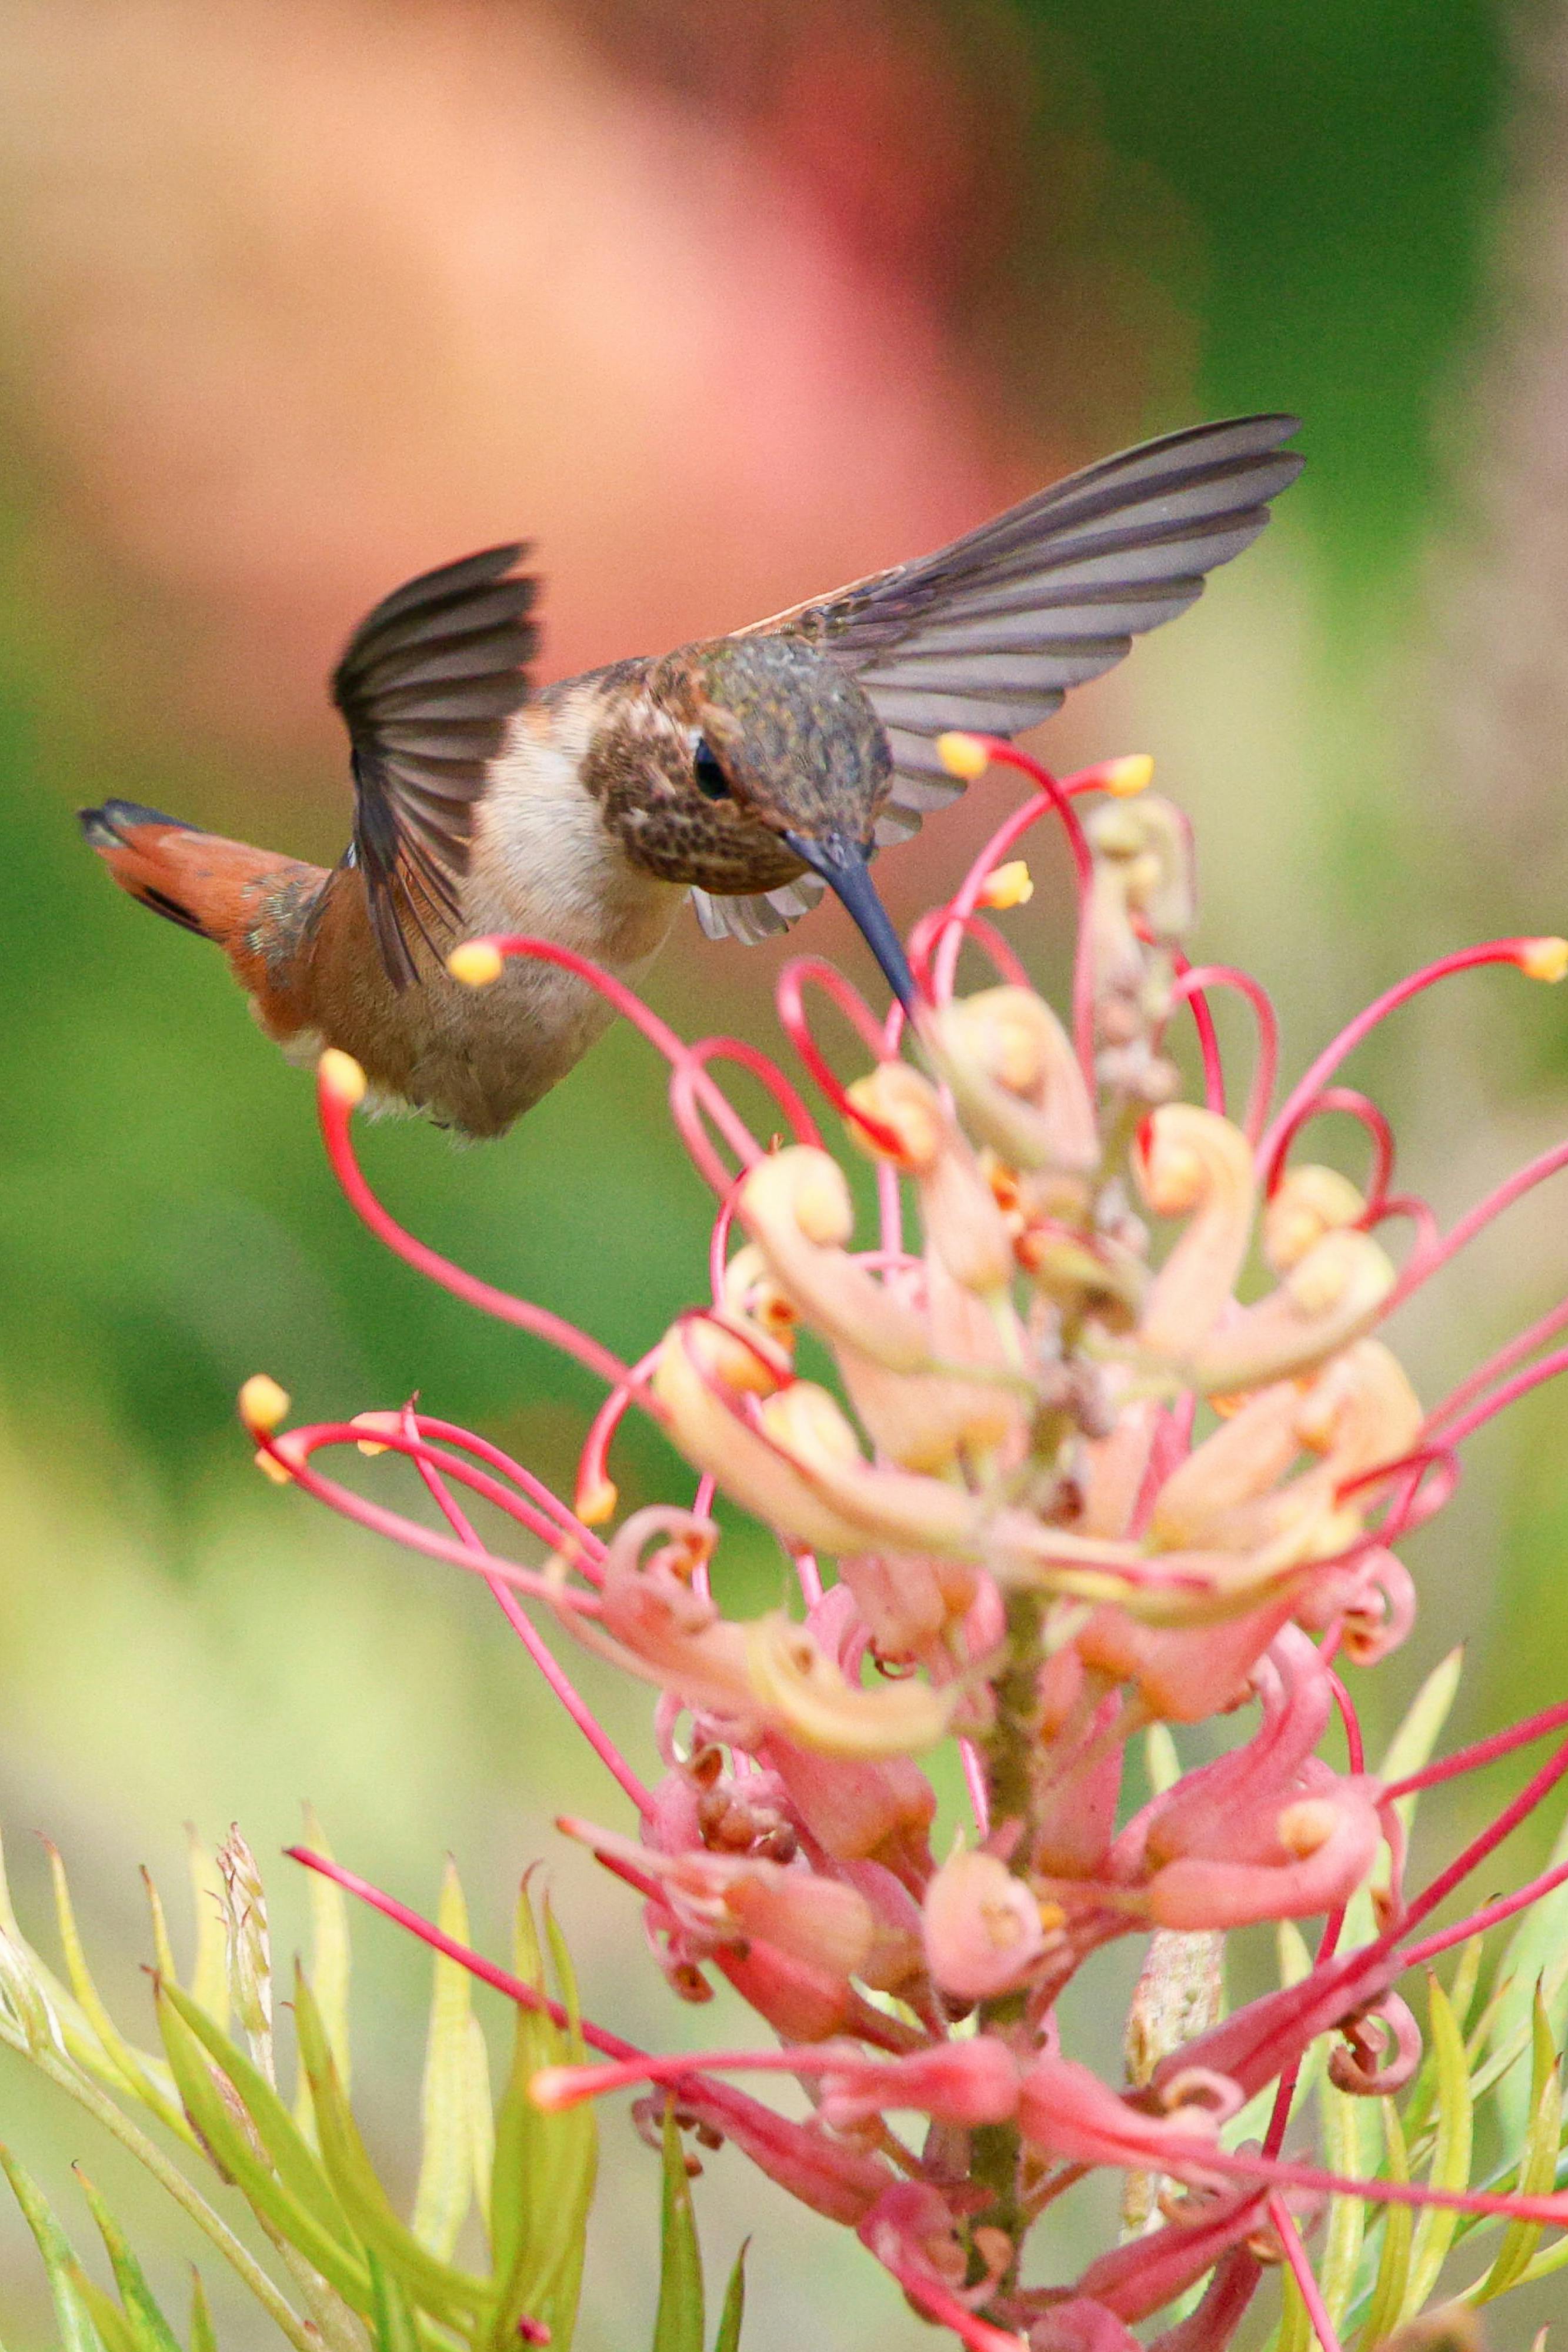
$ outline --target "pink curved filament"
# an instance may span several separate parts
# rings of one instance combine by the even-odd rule
[[[1257,1055],[1243,1128],[1248,1139],[1256,1146],[1265,1122],[1278,1076],[1279,1052],[1278,1019],[1267,990],[1255,978],[1236,967],[1225,965],[1185,966],[1184,958],[1172,994],[1173,1006],[1191,996],[1195,999],[1215,987],[1224,987],[1242,995],[1253,1013],[1257,1029]]]
[[[322,1079],[318,1080],[318,1111],[328,1157],[342,1190],[361,1220],[395,1255],[464,1302],[552,1344],[614,1386],[628,1379],[628,1368],[608,1349],[563,1318],[477,1278],[417,1239],[396,1223],[377,1199],[358,1165],[351,1137],[352,1107]]]
[[[1371,1224],[1382,1216],[1394,1162],[1394,1143],[1391,1125],[1380,1108],[1357,1089],[1329,1087],[1302,1101],[1282,1127],[1278,1120],[1279,1140],[1263,1177],[1265,1192],[1272,1195],[1283,1176],[1289,1147],[1303,1127],[1316,1118],[1334,1111],[1351,1116],[1366,1130],[1373,1147],[1373,1162],[1365,1189],[1368,1203],[1363,1221]]]

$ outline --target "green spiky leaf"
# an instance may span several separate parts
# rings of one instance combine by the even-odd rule
[[[655,2352],[704,2352],[705,2322],[702,2270],[683,2141],[675,2119],[673,2099],[667,2100],[663,2123],[660,2288],[653,2344]]]
[[[422,2090],[422,2147],[412,2226],[420,2242],[444,2261],[451,2257],[468,2209],[474,2175],[475,2133],[469,2109],[475,2081],[469,2031],[471,2023],[471,1979],[468,1969],[439,1953],[436,1958]],[[451,1939],[466,1945],[469,1937],[467,1906],[454,1864],[447,1861],[437,1909],[437,1926]]]
[[[1434,1976],[1429,1983],[1429,2013],[1436,2085],[1436,2126],[1428,2179],[1434,2187],[1461,2190],[1468,2188],[1473,2135],[1473,2097],[1463,2038],[1446,1994]],[[1409,2281],[1400,2318],[1411,2317],[1422,2310],[1436,2281],[1457,2229],[1458,2216],[1452,2210],[1429,2206],[1419,2214],[1412,2247]]]
[[[739,2352],[745,2298],[744,2265],[750,2241],[744,2242],[738,2252],[729,2280],[714,2340],[713,2352]]]
[[[295,1991],[296,2025],[301,2058],[310,2084],[323,2165],[340,2202],[357,2233],[420,2305],[437,2316],[458,2324],[488,2312],[491,2298],[486,2283],[433,2256],[395,2213],[372,2165],[341,2084],[321,2016],[302,1971],[297,1971]]]
[[[162,2312],[120,2224],[88,2176],[77,2166],[75,2170],[107,2252],[121,2300],[138,2352],[182,2352],[176,2336]]]
[[[5,2146],[0,2143],[0,2163],[36,2242],[45,2268],[63,2352],[105,2352],[103,2342],[90,2312],[79,2265],[70,2245],[42,2191]]]
[[[419,2352],[419,2340],[414,2315],[399,2280],[372,2250],[369,2256],[373,2293],[372,2322],[377,2352]]]
[[[191,2306],[189,2330],[189,2352],[218,2352],[218,2346],[203,2281],[199,2271],[193,2268]]]
[[[498,2294],[490,2338],[495,2352],[512,2352],[519,2320],[525,2315],[550,2326],[553,2345],[569,2352],[580,2287],[587,2215],[596,2173],[597,2129],[591,2104],[546,2116],[534,2106],[530,2089],[533,2074],[545,2065],[581,2062],[587,2056],[578,2021],[576,1985],[563,1941],[547,1913],[552,1955],[569,2025],[563,2032],[545,2013],[517,2007],[511,2074],[496,2120],[490,2214]],[[525,1885],[521,1893],[514,1925],[514,1972],[539,1991],[544,1987],[543,1957]]]

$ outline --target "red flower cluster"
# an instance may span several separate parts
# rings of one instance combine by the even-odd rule
[[[1429,1886],[1406,1886],[1399,1799],[1568,1724],[1567,1705],[1390,1786],[1368,1772],[1339,1662],[1373,1664],[1409,1632],[1415,1595],[1394,1547],[1447,1498],[1470,1432],[1567,1361],[1565,1303],[1426,1411],[1379,1332],[1389,1313],[1515,1198],[1568,1160],[1568,1145],[1543,1155],[1443,1234],[1424,1202],[1394,1190],[1394,1143],[1384,1114],[1335,1074],[1370,1029],[1421,988],[1486,961],[1555,980],[1568,965],[1563,940],[1505,940],[1454,956],[1389,990],[1324,1051],[1273,1113],[1275,1026],[1266,993],[1243,973],[1185,961],[1194,891],[1187,826],[1130,760],[1058,782],[1011,747],[956,738],[952,763],[1020,768],[1035,789],[909,946],[925,1001],[909,1039],[822,961],[797,960],[779,983],[784,1028],[875,1172],[879,1230],[861,1244],[850,1184],[797,1090],[770,1060],[731,1037],[684,1044],[612,978],[542,940],[468,942],[452,969],[481,985],[513,954],[550,960],[606,994],[669,1061],[673,1118],[718,1201],[707,1297],[630,1366],[552,1314],[479,1283],[402,1232],[367,1189],[350,1137],[363,1079],[341,1054],[322,1057],[319,1101],[330,1157],[352,1203],[395,1252],[463,1298],[555,1342],[606,1381],[571,1507],[489,1442],[410,1409],[282,1432],[287,1399],[262,1379],[243,1398],[264,1465],[367,1527],[481,1576],[636,1811],[636,1834],[563,1822],[638,1896],[652,1952],[680,1999],[733,1985],[782,2046],[663,2061],[585,2028],[607,2064],[541,2075],[534,2095],[552,2106],[626,2084],[664,2086],[683,2122],[729,2138],[813,2209],[854,2229],[921,2311],[974,2347],[1133,2352],[1131,2327],[1209,2283],[1163,2352],[1219,2352],[1271,2261],[1288,2263],[1325,2347],[1334,2337],[1302,2242],[1329,2191],[1568,2224],[1568,2198],[1346,2179],[1283,2153],[1298,2069],[1321,2035],[1342,2091],[1386,2092],[1410,2077],[1420,2035],[1394,1987],[1403,1971],[1535,1899],[1563,1871],[1434,1934],[1429,1916],[1568,1770],[1568,1744]],[[1069,1024],[1058,1023],[986,914],[1028,893],[1017,840],[1054,812],[1072,849],[1082,903]],[[1166,2183],[1153,2225],[1059,2288],[1021,2284],[1020,2251],[1037,2215],[1087,2170],[1107,2166]],[[1310,1972],[1221,2020],[1216,1994],[1162,2029],[1160,1995],[1194,1949],[1247,1922],[1324,1919]],[[1060,1991],[1101,1944],[1149,1936],[1134,2080],[1113,2087],[1059,2048]],[[577,1695],[523,1603],[655,1686],[659,1779],[647,1787]],[[800,1611],[735,1621],[714,1591],[716,1487],[772,1529],[799,1580]],[[637,1511],[607,1538],[614,1433],[628,1409],[651,1414],[700,1474],[691,1507]],[[1127,1810],[1126,1759],[1136,1735],[1254,1706],[1251,1736]],[[363,1498],[314,1466],[321,1449],[349,1443],[408,1457],[440,1510],[444,1532]],[[949,1738],[960,1743],[973,1827],[940,1863],[931,1850],[936,1796],[919,1760]],[[1233,1121],[1209,998],[1239,990],[1258,1032],[1248,1109]],[[1325,1111],[1349,1112],[1371,1138],[1368,1185],[1291,1156],[1302,1129]],[[723,1062],[763,1080],[791,1140],[764,1150],[716,1082]],[[810,988],[848,1017],[873,1066],[846,1087],[809,1027]],[[816,2103],[811,2123],[793,2124],[720,2078],[740,2068],[795,2074]],[[505,1514],[545,1549],[523,1567],[482,1543],[458,1499],[466,1490]],[[303,1854],[522,2001],[539,1996],[332,1864]],[[1183,1103],[1165,1032],[1180,1010],[1196,1024],[1205,1100]],[[1346,1909],[1379,1865],[1375,1934],[1342,1953]],[[998,983],[959,1000],[953,982],[965,943],[993,961]],[[1262,2143],[1235,2146],[1226,2123],[1275,2085]],[[796,1372],[802,1327],[829,1351],[833,1387]],[[1410,1237],[1398,1265],[1382,1237],[1402,1223]],[[916,2146],[888,2117],[923,2115]]]

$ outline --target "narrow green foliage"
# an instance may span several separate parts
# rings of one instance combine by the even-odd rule
[[[471,2025],[471,1979],[466,1969],[439,1954],[436,1958],[422,2091],[422,2152],[412,2224],[416,2237],[441,2259],[450,2258],[468,2209],[473,2180],[475,2135],[469,2110],[475,2084],[469,2030]],[[436,1917],[444,1934],[465,1945],[468,1939],[468,1913],[454,1864],[447,1861]]]
[[[568,2352],[576,2316],[586,2216],[597,2171],[597,2126],[590,2104],[546,2116],[534,2105],[529,2090],[534,2074],[546,2065],[582,2062],[587,2055],[577,2021],[577,1989],[563,1941],[547,1914],[552,1952],[569,2028],[563,2032],[542,2012],[516,2009],[512,2070],[496,2120],[489,2222],[495,2274],[500,2289],[489,2340],[494,2352],[513,2352],[519,2321],[525,2316],[550,2327],[555,2352]],[[525,1883],[520,1895],[514,1927],[514,1973],[542,1993],[544,1988],[543,1955]]]
[[[177,2337],[161,2310],[121,2226],[89,2178],[79,2166],[74,2168],[104,2244],[137,2352],[181,2352]]]
[[[195,1955],[189,1989],[192,1999],[222,2028],[227,2026],[229,2012],[227,1944],[224,1923],[224,1889],[218,1867],[192,1826],[187,1829],[188,1864],[196,1935]]]
[[[372,2322],[377,2352],[418,2352],[418,2338],[414,2315],[404,2290],[396,2276],[372,2252],[369,2256],[373,2293]]]
[[[744,2264],[750,2241],[744,2242],[737,2254],[729,2280],[714,2340],[713,2352],[738,2352],[744,2310],[745,2294]]]
[[[1392,2204],[1384,2207],[1381,2251],[1365,2326],[1360,2342],[1365,2352],[1383,2343],[1404,2306],[1408,2281],[1415,2218],[1409,2207]],[[1398,2112],[1392,2099],[1379,2101],[1384,2135],[1385,2176],[1402,2184],[1410,2179],[1407,2147]]]
[[[1473,2130],[1473,2098],[1464,2044],[1451,2005],[1435,1976],[1429,1979],[1429,2015],[1436,2083],[1436,2125],[1428,2179],[1434,2187],[1462,2190],[1469,2186]],[[1451,2210],[1431,2206],[1421,2211],[1415,2231],[1405,2298],[1399,2316],[1403,2319],[1418,2315],[1431,2292],[1453,2241],[1458,2217]]]
[[[71,1990],[85,2019],[128,2089],[173,2130],[184,2134],[184,2124],[166,2074],[133,2050],[118,2031],[90,1974],[77,1924],[63,1863],[58,1848],[47,1839],[44,1845],[51,1875],[59,1938]]]
[[[343,2210],[365,2244],[434,2316],[455,2322],[485,2310],[489,2299],[484,2282],[434,2257],[395,2213],[369,2159],[337,2074],[319,2011],[302,1972],[297,1970],[295,1990],[296,2028],[301,2058],[310,2084],[324,2168]]]
[[[204,2284],[199,2271],[193,2268],[191,2306],[189,2328],[189,2352],[219,2352]]]
[[[1531,2120],[1519,2175],[1519,2189],[1530,2195],[1544,2195],[1554,2188],[1563,2123],[1563,2096],[1560,2063],[1545,2001],[1538,1985],[1534,2007],[1531,2088]],[[1468,2294],[1468,2300],[1479,2304],[1490,2301],[1519,2283],[1529,2267],[1542,2235],[1542,2225],[1518,2221],[1509,2223],[1489,2272]]]
[[[0,2143],[0,2163],[39,2251],[50,2290],[60,2342],[60,2352],[106,2352],[84,2294],[80,2270],[68,2242],[41,2190],[4,2145]]]
[[[1318,2267],[1319,2281],[1329,2315],[1337,2326],[1345,2316],[1355,2286],[1366,2222],[1366,2206],[1363,2200],[1348,2196],[1331,2199],[1327,2228]],[[1326,2081],[1321,2090],[1324,2157],[1327,2168],[1352,2178],[1362,2178],[1372,2168],[1362,2145],[1363,2125],[1373,2122],[1364,2099],[1341,2092]]]
[[[1568,2021],[1568,1881],[1526,1910],[1517,1924],[1497,1970],[1501,1991],[1490,2036],[1494,2053],[1505,2049],[1519,2058],[1530,2042],[1531,2017],[1539,1992],[1542,1993],[1554,2039],[1561,2046]],[[1527,2132],[1533,2105],[1531,2084],[1522,2064],[1512,2064],[1498,2076],[1494,2108],[1506,2147],[1517,2147]],[[1568,1863],[1568,1825],[1566,1822],[1548,1860],[1549,1868]]]
[[[307,1873],[310,1923],[310,1982],[343,2089],[348,2094],[352,2084],[349,2014],[352,1958],[346,1899],[339,1885],[320,1872]],[[310,1850],[332,1860],[331,1847],[312,1806],[303,1806],[304,1838]]]
[[[704,2352],[705,2321],[702,2271],[683,2142],[675,2119],[673,2099],[668,2099],[663,2121],[660,2287],[652,2352]]]

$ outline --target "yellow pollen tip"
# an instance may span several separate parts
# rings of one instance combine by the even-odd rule
[[[1145,791],[1154,777],[1154,761],[1150,754],[1126,755],[1105,762],[1101,771],[1103,788],[1116,797],[1132,797]]]
[[[369,1411],[353,1415],[351,1426],[367,1431],[401,1431],[402,1423],[400,1415],[376,1411]],[[363,1456],[372,1457],[384,1454],[388,1449],[386,1444],[368,1434],[357,1441],[357,1449]]]
[[[272,1454],[263,1450],[258,1450],[254,1456],[255,1466],[273,1483],[280,1486],[292,1483],[290,1473],[287,1467]]]
[[[1026,862],[1020,859],[1006,862],[997,867],[987,877],[979,895],[978,904],[990,909],[1006,910],[1029,901],[1034,894],[1034,883]]]
[[[351,1055],[340,1049],[329,1047],[321,1055],[318,1065],[319,1081],[323,1090],[348,1109],[355,1108],[363,1100],[368,1087],[365,1074],[360,1064]]]
[[[242,1420],[248,1428],[271,1433],[288,1414],[290,1402],[289,1395],[268,1375],[258,1374],[247,1380],[238,1393],[238,1408]]]
[[[618,1500],[618,1489],[613,1481],[606,1478],[593,1486],[580,1490],[574,1505],[576,1517],[585,1526],[595,1527],[605,1524],[614,1515]]]
[[[447,958],[447,970],[453,978],[466,986],[480,988],[491,985],[501,974],[504,960],[493,944],[484,940],[473,940],[459,944]]]
[[[1561,982],[1568,972],[1568,940],[1557,937],[1541,937],[1521,942],[1519,961],[1520,968],[1530,978],[1550,983]]]
[[[935,746],[938,755],[950,773],[964,782],[972,782],[984,775],[991,762],[991,755],[984,743],[976,737],[962,730],[947,730],[937,737]]]
[[[555,2112],[573,2104],[576,2068],[557,2066],[540,2069],[533,2074],[529,2084],[530,2099],[535,2107],[546,2113]]]
[[[1276,1829],[1282,1847],[1299,1859],[1305,1860],[1322,1847],[1332,1834],[1339,1820],[1336,1809],[1328,1800],[1306,1799],[1285,1807],[1277,1818]]]

